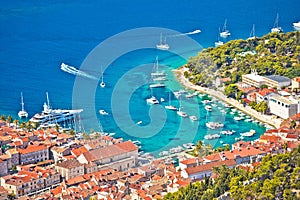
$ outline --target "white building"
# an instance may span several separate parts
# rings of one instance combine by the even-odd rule
[[[270,98],[269,105],[271,113],[280,117],[284,119],[286,119],[296,114],[300,111],[300,101],[290,98],[290,99],[283,97],[279,95],[275,95],[271,97]]]
[[[250,86],[253,86],[258,88],[262,86],[262,85],[266,85],[271,88],[281,89],[281,88],[289,86],[291,84],[291,80],[289,78],[282,76],[278,75],[262,76],[258,75],[257,72],[251,72],[253,73],[249,74],[242,75],[242,82]]]

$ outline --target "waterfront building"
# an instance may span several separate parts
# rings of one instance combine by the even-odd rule
[[[256,102],[259,103],[263,101],[266,101],[264,102],[269,103],[269,98],[277,93],[275,89],[271,88],[272,89],[263,88],[265,89],[262,89],[256,93]]]
[[[249,74],[242,75],[242,82],[245,84],[259,88],[263,85],[266,85],[271,88],[281,89],[290,85],[291,84],[291,80],[289,78],[282,76],[278,75],[262,76],[258,75],[257,72],[253,72]]]
[[[275,95],[271,97],[269,103],[270,113],[271,113],[284,119],[286,119],[292,116],[297,114],[300,110],[300,101],[290,98],[290,99],[283,97],[279,95]]]

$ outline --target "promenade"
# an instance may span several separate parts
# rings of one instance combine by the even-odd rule
[[[221,92],[208,88],[195,85],[191,83],[185,78],[184,73],[187,69],[187,68],[182,67],[176,70],[172,70],[176,73],[178,81],[184,86],[189,89],[196,90],[198,91],[215,97],[222,101],[227,103],[231,105],[245,113],[260,121],[270,125],[276,128],[279,128],[283,120],[273,115],[265,115],[256,111],[249,106],[245,106],[236,100],[231,98],[229,98]]]

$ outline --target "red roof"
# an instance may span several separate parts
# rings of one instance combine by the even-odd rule
[[[201,158],[191,158],[181,161],[181,163],[186,165],[193,164],[197,163],[197,159],[200,161],[198,162],[203,162],[203,159]]]
[[[25,149],[18,149],[18,150],[20,154],[25,154],[41,151],[46,150],[48,147],[44,145],[30,145]]]
[[[257,93],[261,95],[261,96],[265,96],[271,93],[273,93],[277,91],[275,89],[271,89],[265,88],[261,90]]]
[[[207,163],[207,164],[197,166],[184,169],[187,173],[187,174],[191,175],[190,174],[200,173],[199,172],[209,171],[213,169],[213,167],[217,167],[223,165],[225,165],[229,167],[230,166],[234,166],[236,164],[235,160],[231,159],[231,160],[220,161]]]
[[[296,77],[293,79],[291,79],[297,82],[300,82],[300,77]]]

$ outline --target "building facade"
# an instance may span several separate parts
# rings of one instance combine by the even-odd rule
[[[67,180],[68,180],[75,177],[84,175],[84,164],[81,163],[75,159],[69,159],[71,160],[67,160],[60,163],[57,163],[55,168],[61,175],[61,176]]]
[[[47,160],[49,160],[49,150],[47,146],[45,145],[31,145],[24,149],[18,149],[18,150],[20,154],[20,164],[24,165],[29,164],[31,164],[44,161]]]
[[[296,100],[289,99],[278,95],[276,95],[271,97],[269,103],[270,113],[271,113],[284,119],[286,119],[298,113],[299,112],[300,102]]]

